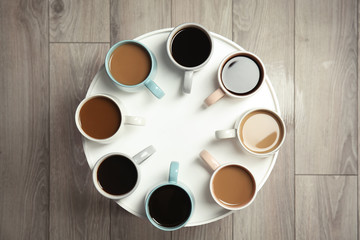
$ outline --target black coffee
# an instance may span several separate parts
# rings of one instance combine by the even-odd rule
[[[149,212],[151,217],[158,225],[166,227],[175,227],[180,225],[184,223],[189,217],[192,211],[192,207],[190,198],[186,192],[181,188],[174,185],[165,185],[155,190],[152,194],[149,200]]]
[[[173,37],[171,45],[171,51],[172,55],[176,62],[183,66],[188,67],[194,67],[202,64],[209,57],[211,50],[211,42],[207,34],[201,30],[195,27],[190,27],[181,30]]]
[[[121,195],[125,194],[129,192],[133,189],[136,184],[138,177],[138,173],[136,168],[134,164],[131,160],[126,157],[119,155],[114,155],[105,159],[100,165],[97,172],[97,178],[100,185],[104,191],[110,194],[115,195]]]
[[[259,88],[261,84],[262,75],[264,74],[262,68],[259,67],[260,63],[257,63],[255,59],[250,58],[249,56],[244,55],[240,55],[232,58],[227,61],[222,70],[221,79],[226,89],[235,94],[240,95],[245,95],[249,94],[253,92]]]

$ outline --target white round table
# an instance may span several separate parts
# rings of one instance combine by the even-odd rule
[[[100,69],[94,78],[88,90],[87,96],[99,93],[106,93],[117,97],[125,105],[128,115],[142,116],[146,118],[146,126],[142,127],[126,125],[122,130],[121,136],[115,142],[106,145],[98,144],[83,138],[83,149],[91,169],[100,157],[110,152],[122,152],[132,156],[151,144],[157,149],[156,153],[140,165],[141,179],[138,187],[131,196],[116,202],[122,207],[136,216],[145,217],[144,200],[148,191],[159,183],[167,180],[171,161],[178,161],[180,165],[178,180],[190,188],[195,198],[195,207],[193,215],[186,226],[193,226],[200,225],[215,221],[224,217],[231,213],[217,205],[210,195],[209,184],[211,172],[198,156],[202,149],[207,149],[220,163],[235,162],[240,163],[247,167],[253,174],[260,191],[272,170],[277,158],[277,153],[267,158],[257,158],[244,154],[237,144],[236,139],[220,140],[215,139],[215,130],[232,128],[237,120],[246,110],[259,107],[274,110],[280,114],[280,109],[276,95],[268,77],[262,87],[256,94],[245,99],[234,99],[226,96],[216,104],[207,108],[203,104],[203,100],[219,86],[216,77],[218,66],[224,57],[234,51],[243,50],[240,46],[226,38],[211,32],[214,42],[214,52],[209,62],[199,71],[195,73],[191,94],[182,94],[183,72],[174,66],[167,55],[165,46],[167,38],[172,28],[155,31],[145,34],[135,39],[148,47],[155,55],[158,65],[157,73],[154,80],[165,92],[165,96],[161,99],[155,98],[147,89],[134,93],[123,92],[107,76],[104,66]]]

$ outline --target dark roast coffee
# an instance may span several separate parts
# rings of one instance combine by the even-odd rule
[[[208,36],[205,32],[198,28],[194,27],[189,27],[179,30],[175,35],[172,40],[171,47],[171,53],[175,61],[179,64],[185,67],[194,67],[200,65],[207,60],[211,52],[211,42]]]
[[[231,92],[238,95],[246,95],[251,93],[257,90],[260,86],[262,82],[263,74],[263,70],[260,65],[256,60],[245,54],[241,55],[235,56],[228,60],[225,64],[222,70],[221,75],[221,79],[226,89]]]
[[[148,207],[150,215],[154,222],[161,226],[166,227],[175,227],[181,225],[186,222],[190,215],[191,215],[192,207],[191,199],[190,198],[186,191],[179,187],[174,185],[165,185],[155,190],[150,197]]]
[[[134,164],[131,160],[124,156],[118,155],[113,155],[105,159],[100,165],[97,172],[97,177],[100,187],[106,192],[113,195],[122,195],[127,193],[131,191],[135,186],[137,182],[138,177],[138,173],[136,168]]]

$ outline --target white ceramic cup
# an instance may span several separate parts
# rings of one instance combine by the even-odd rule
[[[154,154],[156,150],[155,149],[151,144],[150,146],[141,151],[132,157],[129,156],[123,153],[115,152],[107,154],[99,159],[92,170],[92,177],[94,185],[99,193],[105,197],[110,199],[117,200],[124,198],[128,196],[135,191],[139,184],[141,175],[140,172],[139,165],[147,159],[153,154]],[[115,195],[105,191],[101,185],[98,178],[98,171],[101,164],[112,156],[120,156],[119,161],[121,161],[125,158],[131,163],[136,172],[136,182],[130,191],[120,195]]]
[[[212,197],[217,204],[222,207],[229,210],[239,210],[244,208],[250,205],[254,200],[257,194],[257,185],[254,177],[252,173],[247,168],[240,164],[234,162],[225,164],[220,164],[208,151],[204,150],[200,153],[201,159],[210,167],[213,172],[210,181],[209,186]],[[233,187],[235,192],[236,190],[243,191],[243,184],[241,183],[232,182],[230,187],[219,189],[214,188],[214,180],[216,176],[228,167],[235,167],[241,169],[242,172],[246,172],[250,178],[252,183],[252,193],[250,196],[250,200],[240,205],[234,205],[226,204],[217,197],[219,194],[219,191],[224,191],[224,189],[227,189],[227,191],[232,191]],[[220,193],[221,195],[225,193]]]
[[[286,129],[285,124],[281,117],[275,112],[268,109],[258,108],[247,111],[242,117],[236,121],[234,128],[230,129],[222,130],[218,130],[214,133],[217,139],[221,139],[236,138],[238,142],[241,147],[247,154],[258,157],[266,157],[273,154],[279,150],[283,143],[285,139],[286,133]],[[256,111],[268,113],[269,117],[271,115],[277,123],[279,128],[279,133],[277,136],[275,148],[274,147],[270,147],[262,152],[253,150],[248,148],[244,142],[244,136],[242,136],[242,131],[241,127],[246,120],[248,116]],[[260,139],[265,139],[265,135]],[[270,152],[269,149],[273,149]]]
[[[194,23],[184,23],[174,28],[170,34],[167,40],[166,47],[168,55],[171,61],[175,66],[184,71],[183,90],[183,92],[188,94],[191,92],[193,77],[194,72],[198,71],[203,67],[204,67],[209,60],[210,60],[213,50],[213,41],[210,32],[204,27],[198,24]],[[179,32],[187,28],[195,28],[199,29],[207,36],[209,41],[210,41],[211,49],[207,59],[200,64],[196,66],[192,67],[187,67],[180,64],[174,59],[172,52],[172,44],[173,40]]]
[[[230,54],[223,59],[218,68],[217,75],[217,79],[219,84],[219,88],[217,89],[204,100],[205,104],[208,106],[212,105],[218,101],[226,95],[230,97],[237,98],[241,99],[242,98],[248,97],[256,93],[264,83],[266,74],[265,66],[264,65],[259,57],[252,53],[244,51],[238,51]],[[254,88],[247,92],[243,93],[237,93],[227,88],[224,84],[222,77],[223,69],[227,62],[235,58],[236,57],[246,57],[254,61],[258,67],[260,76],[258,82]],[[246,72],[245,72],[240,72],[243,81],[247,78]]]
[[[143,117],[133,116],[126,115],[126,111],[123,105],[116,97],[106,94],[97,94],[86,98],[81,101],[76,110],[75,117],[75,119],[76,125],[80,133],[86,138],[90,140],[95,142],[104,144],[109,143],[113,141],[120,135],[120,131],[123,127],[125,125],[144,126],[145,124],[145,120]],[[120,125],[117,131],[110,137],[103,139],[101,139],[95,138],[89,135],[83,130],[81,126],[82,126],[80,116],[80,112],[85,103],[86,103],[90,100],[97,97],[104,97],[110,100],[116,104],[120,112],[121,118],[121,120]]]

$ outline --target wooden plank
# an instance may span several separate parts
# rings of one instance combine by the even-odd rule
[[[189,227],[183,228],[175,232],[173,232],[172,236],[172,240],[190,239],[203,240],[213,239],[220,240],[225,240],[232,239],[232,222],[233,216],[231,215],[215,222],[204,225],[193,227]]]
[[[286,124],[287,134],[284,144],[280,150],[276,164],[269,178],[261,190],[253,204],[246,209],[237,212],[234,216],[234,239],[294,239],[294,233],[294,122],[294,10],[294,1],[283,0],[269,1],[262,0],[256,1],[243,1],[234,1],[233,12],[233,25],[234,41],[247,50],[253,52],[263,60],[270,80],[273,85],[278,98],[281,109],[281,114]]]
[[[357,89],[357,68],[356,64],[357,58],[357,30],[356,26],[357,18],[357,0],[338,0],[330,1],[324,0],[316,1],[306,0],[296,2],[295,23],[296,27],[295,31],[296,49],[295,47],[296,65],[295,78],[296,88],[295,101],[296,117],[295,121],[296,127],[295,139],[296,145],[296,174],[357,174]]]
[[[202,25],[210,31],[217,33],[226,37],[230,39],[232,38],[232,0],[225,0],[221,1],[215,0],[185,0],[181,1],[173,0],[172,3],[172,26],[174,27],[182,23],[187,22],[194,22]]]
[[[70,0],[49,0],[50,8],[49,6],[50,21],[50,42],[110,42],[110,15],[110,0],[78,0],[74,1]]]
[[[353,210],[357,208],[357,176],[296,176],[296,239],[357,239],[357,212]]]
[[[360,15],[359,0],[357,3],[357,10],[358,8],[357,17],[357,34],[358,40],[357,38],[358,43],[357,58],[357,76],[358,88],[358,92],[357,96],[358,100],[357,110],[358,114],[358,145],[357,150],[359,154],[360,151],[360,133],[359,135],[360,129],[360,120],[359,122],[360,117],[360,113],[359,109],[360,103],[360,87],[359,83],[360,77],[359,79],[360,67],[360,37],[359,33],[360,27]],[[358,197],[358,228],[357,226],[358,231],[357,232],[358,236],[358,240],[360,240],[360,192],[360,179],[359,175],[360,171],[360,165],[359,156],[357,160],[358,170],[358,185],[357,189]]]
[[[113,44],[122,40],[132,39],[143,34],[155,30],[170,27],[171,23],[171,1],[165,0],[149,0],[145,1],[137,0],[111,0],[111,43]]]
[[[113,201],[111,204],[111,239],[132,240],[167,240],[171,239],[171,232],[162,231],[153,226],[147,219],[140,218],[133,215],[122,208]]]
[[[48,24],[47,15],[48,6],[47,1],[25,1],[16,0],[12,1],[0,1],[0,102],[0,205],[0,239],[48,239],[49,213],[48,209],[49,169],[49,111],[48,50]]]
[[[188,0],[180,1],[172,0],[172,26],[174,27],[185,22],[195,22],[201,24],[209,30],[222,35],[231,39],[232,35],[232,2],[229,0],[224,1],[208,0],[195,0],[197,1]],[[214,239],[218,240],[225,239],[232,239],[232,215],[226,218],[216,222],[195,227],[186,228],[173,232],[172,237],[173,240],[190,239],[204,239],[209,240]]]
[[[74,116],[76,108],[85,95],[93,77],[104,62],[105,56],[110,44],[50,44],[50,80],[51,84],[50,91],[50,153],[51,157],[50,174],[50,239],[110,239],[110,201],[101,196],[93,186],[91,172],[83,152],[81,135],[75,125]]]

